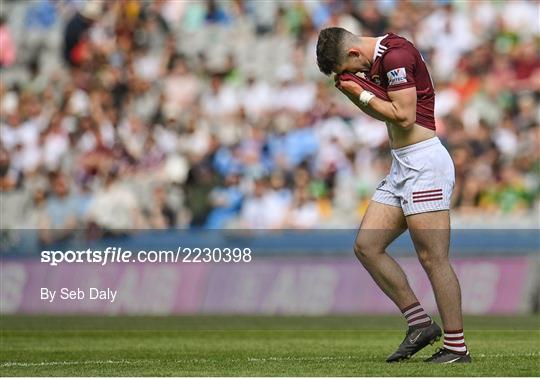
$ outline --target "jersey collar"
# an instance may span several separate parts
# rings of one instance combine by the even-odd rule
[[[375,59],[381,56],[387,48],[386,46],[381,45],[382,40],[383,40],[389,35],[387,34],[385,35],[377,38],[377,39],[374,51],[373,60],[374,62],[375,60]]]

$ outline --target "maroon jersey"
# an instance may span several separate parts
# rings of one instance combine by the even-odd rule
[[[390,33],[383,37],[380,37],[376,44],[373,62],[370,72],[366,75],[368,79],[384,88],[388,92],[411,87],[415,87],[417,96],[416,123],[429,129],[435,130],[434,109],[435,95],[432,81],[425,63],[421,55],[414,45],[404,38],[392,33]]]

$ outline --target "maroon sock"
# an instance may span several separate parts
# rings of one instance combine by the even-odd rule
[[[443,347],[448,350],[456,354],[460,354],[464,355],[467,354],[467,347],[465,343],[464,334],[462,329],[458,330],[444,330],[444,343]]]
[[[430,325],[432,321],[429,315],[423,309],[419,302],[416,302],[402,309],[401,311],[407,321],[409,327],[413,327],[421,326],[419,327]]]

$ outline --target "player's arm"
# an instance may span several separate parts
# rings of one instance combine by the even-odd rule
[[[342,93],[348,97],[351,102],[352,102],[365,113],[371,116],[372,117],[384,122],[387,120],[382,116],[383,115],[377,113],[367,106],[363,106],[360,102],[359,97],[341,88],[336,85],[336,86]]]
[[[412,127],[416,120],[416,108],[417,96],[415,87],[412,87],[394,91],[387,92],[391,101],[387,101],[374,97],[369,101],[365,108],[373,112],[373,114],[378,115],[387,121],[393,124],[401,127],[405,129]]]
[[[416,104],[417,100],[416,87],[413,73],[414,71],[415,59],[409,50],[402,49],[395,49],[384,56],[382,64],[382,68],[387,75],[389,86],[388,84],[387,93],[389,101],[377,97],[364,89],[361,85],[354,81],[350,80],[338,80],[337,87],[345,93],[363,111],[379,120],[383,120],[406,129],[412,127],[416,119]]]
[[[361,100],[360,96],[364,90],[359,84],[348,80],[344,81],[342,80],[339,85],[338,89],[343,93],[356,105],[363,111],[373,117],[379,120],[388,122],[406,129],[412,126],[416,120],[416,88],[412,87],[394,91],[388,92],[388,96],[391,101],[383,100],[374,96],[364,105]]]

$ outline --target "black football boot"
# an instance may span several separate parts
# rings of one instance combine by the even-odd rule
[[[386,362],[390,363],[397,362],[408,359],[416,353],[428,345],[434,343],[439,340],[442,335],[442,329],[432,320],[430,325],[424,326],[417,326],[409,327],[406,333],[405,339],[403,341],[395,352],[387,358]]]

